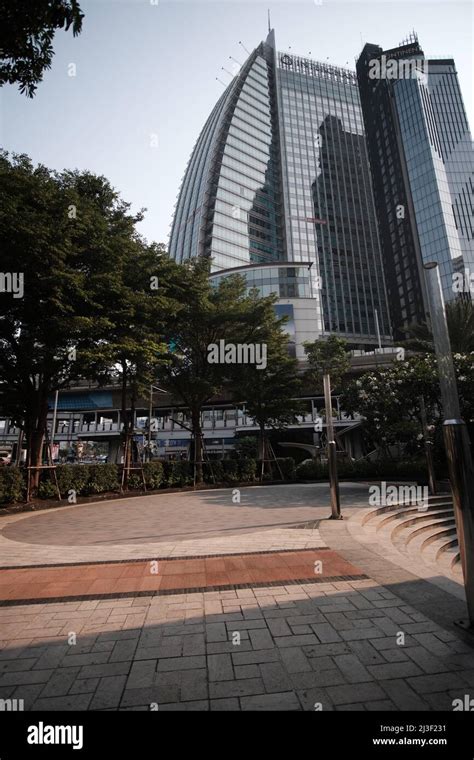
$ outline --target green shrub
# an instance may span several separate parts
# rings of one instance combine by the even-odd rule
[[[24,496],[25,487],[21,470],[14,466],[5,466],[0,468],[0,503],[11,503],[21,501]]]
[[[229,459],[227,460],[222,460],[224,482],[229,483],[234,483],[239,481],[239,472],[238,461]]]
[[[250,482],[255,480],[256,476],[257,464],[255,459],[246,458],[238,460],[239,478],[242,482]]]
[[[158,489],[163,484],[164,478],[164,469],[163,464],[160,460],[155,462],[149,462],[145,463],[143,468],[145,477],[146,484],[148,489],[154,490]]]
[[[205,482],[211,484],[224,482],[224,469],[222,460],[213,460],[210,462],[205,462],[203,465],[203,477]]]
[[[180,461],[168,461],[163,463],[164,475],[164,487],[179,487],[192,484],[193,482],[193,463],[185,460]]]
[[[51,480],[41,480],[38,487],[38,497],[41,499],[49,499],[57,497],[57,491],[55,483]]]
[[[338,476],[348,478],[352,477],[361,479],[396,478],[424,479],[426,475],[426,463],[422,460],[394,460],[388,459],[372,461],[362,460],[355,462],[347,459],[338,462]],[[299,464],[296,468],[296,475],[299,479],[308,480],[328,480],[328,469],[327,464],[309,460]]]
[[[67,464],[56,467],[56,473],[62,498],[67,498],[69,490],[74,490],[77,495],[83,495],[87,493],[87,486],[89,479],[89,465]]]
[[[85,486],[86,492],[89,494],[94,494],[112,491],[117,491],[119,487],[118,472],[118,467],[114,464],[107,464],[92,465],[88,467],[89,473],[87,482]]]
[[[272,470],[272,474],[275,479],[279,479],[281,477],[280,470],[285,480],[293,480],[296,476],[295,460],[291,457],[278,457],[277,460],[279,467],[273,461],[271,464]]]
[[[131,473],[128,478],[127,486],[129,490],[144,490],[143,485],[143,481],[142,477],[140,473]]]
[[[177,485],[181,486],[192,485],[194,481],[194,468],[193,463],[183,460],[174,463],[175,480],[177,481]]]

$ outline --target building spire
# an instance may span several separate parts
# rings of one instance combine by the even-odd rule
[[[270,9],[267,10],[268,18],[268,33],[270,33],[271,29],[270,11]]]

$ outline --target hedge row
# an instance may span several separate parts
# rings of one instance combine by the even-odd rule
[[[119,491],[121,476],[121,467],[115,464],[83,465],[66,464],[56,467],[57,479],[62,498],[67,498],[73,490],[77,496],[92,495],[102,493]],[[185,461],[158,461],[144,464],[143,469],[147,488],[153,490],[169,487],[181,487],[193,484],[194,470],[192,463]],[[223,483],[252,482],[256,479],[257,465],[256,460],[244,459],[233,460],[213,461],[211,467],[207,462],[203,466],[203,475],[205,483]],[[11,466],[0,468],[0,503],[11,503],[21,501],[25,496],[24,471]],[[56,498],[57,492],[50,473],[45,472],[42,476],[38,491],[39,498],[44,499]],[[140,472],[135,471],[130,474],[128,485],[129,490],[139,490],[143,488],[143,480]]]
[[[56,470],[61,496],[66,499],[73,490],[77,496],[91,495],[118,491],[120,487],[121,467],[115,464],[83,465],[58,465]],[[426,477],[426,466],[423,460],[396,461],[390,460],[380,460],[376,462],[338,462],[338,472],[340,477],[368,478],[403,477],[417,479]],[[252,459],[228,459],[203,464],[204,483],[230,484],[255,481],[260,475],[260,463]],[[181,487],[193,484],[193,464],[187,461],[158,461],[144,464],[144,474],[147,488],[153,490],[169,487]],[[296,466],[292,457],[278,458],[279,468],[274,462],[266,470],[264,480],[280,480],[280,468],[285,480],[328,480],[328,466],[315,461],[306,461]],[[0,468],[0,503],[20,502],[25,496],[24,471],[12,466]],[[45,472],[40,483],[38,494],[39,498],[47,499],[56,497],[56,489],[50,475]],[[143,486],[141,474],[135,471],[130,475],[128,486],[130,490],[140,490]]]
[[[415,479],[419,478],[424,479],[426,475],[426,461],[417,459],[397,461],[386,459],[385,460],[371,461],[366,460],[355,462],[348,461],[338,462],[338,476],[345,478],[351,477],[362,478],[385,478],[402,477]],[[296,466],[296,478],[304,480],[328,480],[328,464],[307,460]]]

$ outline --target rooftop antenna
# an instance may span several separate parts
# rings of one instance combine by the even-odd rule
[[[242,65],[241,63],[231,56],[229,56],[229,59],[233,60],[236,63],[241,67]]]
[[[244,50],[247,54],[250,54],[246,47],[245,47],[241,41],[239,41],[239,45],[241,45]]]
[[[216,80],[222,84],[226,89],[227,87],[227,86],[222,80],[217,77],[216,76]]]
[[[222,68],[220,69],[224,71],[232,77],[235,76],[225,68],[224,67],[220,67]]]
[[[270,9],[267,10],[268,18],[268,31],[270,34],[271,30],[271,26],[270,13]]]

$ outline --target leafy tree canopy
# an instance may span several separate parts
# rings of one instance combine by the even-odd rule
[[[339,386],[343,376],[347,373],[350,367],[350,361],[347,346],[347,341],[332,334],[328,339],[319,339],[313,342],[306,342],[304,346],[307,357],[308,365],[306,376],[317,392],[321,392],[323,385],[323,375],[330,373],[332,389],[335,390]]]
[[[433,425],[438,425],[442,418],[440,390],[436,358],[431,353],[423,356],[413,356],[404,361],[395,361],[391,367],[366,373],[357,379],[350,382],[344,390],[341,401],[344,408],[349,414],[358,414],[362,416],[365,429],[374,445],[384,448],[404,440],[418,439],[421,447],[420,404],[420,396],[424,397],[428,422]],[[467,354],[454,354],[454,361],[461,407],[461,412],[466,423],[474,423],[474,352]]]
[[[50,68],[54,53],[52,44],[55,33],[58,29],[72,30],[74,37],[81,32],[83,15],[77,0],[0,0],[0,86],[7,83],[18,84],[21,93],[33,98],[38,84],[42,80],[44,71]]]
[[[445,310],[452,351],[456,353],[469,353],[474,351],[474,302],[469,298],[457,298],[446,303]],[[434,352],[433,338],[430,321],[420,324],[411,324],[407,330],[408,339],[403,344],[408,348],[415,350],[432,353]]]

